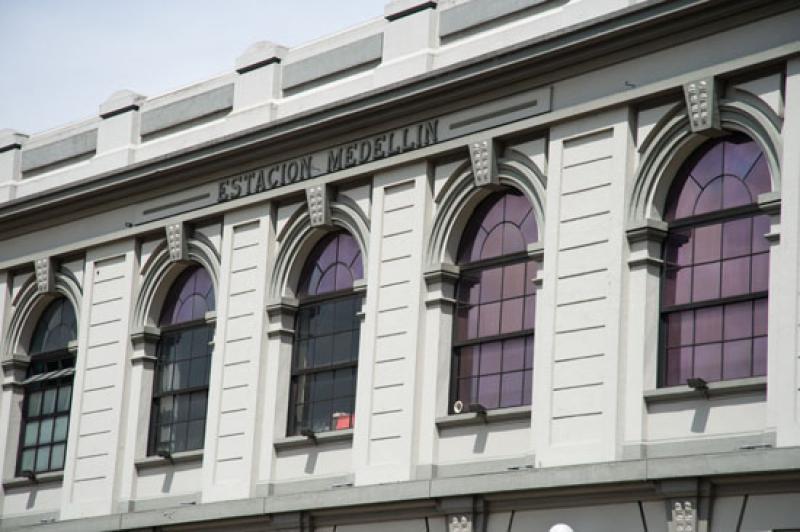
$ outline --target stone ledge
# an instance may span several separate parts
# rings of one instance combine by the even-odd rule
[[[36,476],[36,480],[29,479],[25,477],[16,477],[3,480],[2,483],[4,489],[10,489],[22,487],[31,487],[46,484],[63,483],[64,474],[63,471],[55,471],[53,472],[41,473]]]
[[[510,421],[527,420],[530,422],[532,410],[530,406],[521,406],[487,411],[485,417],[480,414],[472,412],[468,413],[455,414],[437,418],[435,422],[439,430],[456,427],[489,424]]]
[[[135,466],[138,471],[148,469],[187,463],[198,462],[202,462],[204,453],[202,449],[189,451],[179,452],[172,455],[171,460],[160,456],[149,456],[135,460]]]
[[[733,395],[766,391],[767,384],[766,377],[754,377],[752,378],[747,378],[716,382],[709,382],[707,394],[708,398],[729,395]],[[690,388],[689,386],[682,385],[666,388],[644,391],[644,399],[647,404],[693,399],[705,398],[703,391]]]
[[[312,448],[319,445],[338,442],[347,442],[352,443],[353,435],[353,429],[321,432],[315,434],[315,440],[301,435],[282,438],[276,440],[273,444],[276,451],[300,448]]]

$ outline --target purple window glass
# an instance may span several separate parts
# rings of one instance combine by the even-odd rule
[[[159,324],[162,326],[175,325],[186,322],[204,319],[207,312],[215,310],[215,298],[213,284],[210,276],[206,270],[198,265],[185,269],[174,282],[166,298]]]
[[[770,178],[764,155],[756,143],[742,134],[735,134],[706,143],[683,166],[669,191],[664,211],[670,226],[664,245],[665,265],[661,301],[664,347],[660,381],[663,386],[683,385],[689,377],[697,377],[712,381],[764,375],[766,371],[766,319],[769,258],[768,243],[764,235],[769,231],[769,217],[758,212],[757,196],[770,190]]]
[[[314,296],[351,289],[355,280],[363,277],[363,266],[360,248],[354,238],[346,232],[339,232],[328,235],[319,242],[310,256],[302,272],[299,292],[300,296]]]
[[[160,319],[161,337],[159,342],[152,401],[150,438],[148,448],[149,454],[164,452],[173,453],[203,448],[207,411],[207,402],[214,329],[213,324],[206,322],[206,313],[215,310],[215,297],[212,279],[206,270],[197,264],[184,270],[173,283],[167,295]]]
[[[458,284],[454,337],[454,351],[451,393],[454,403],[457,399],[467,406],[477,403],[487,408],[501,408],[531,404],[533,332],[535,313],[535,292],[532,280],[536,275],[537,264],[526,257],[527,245],[537,242],[538,230],[532,207],[524,195],[509,189],[491,195],[476,208],[462,236],[458,256],[462,274]]]
[[[28,370],[28,377],[36,376],[36,380],[25,384],[22,411],[22,419],[16,469],[18,476],[28,472],[37,473],[62,470],[64,466],[72,395],[73,371],[75,360],[74,355],[69,349],[69,343],[77,338],[77,322],[73,306],[63,297],[50,303],[41,315],[34,330],[29,347],[30,363]]]
[[[351,235],[345,232],[337,232],[326,236],[316,244],[302,271],[299,286],[300,305],[295,322],[295,333],[290,394],[288,433],[295,436],[306,430],[318,432],[353,428],[359,339],[361,296],[353,293],[353,282],[363,277],[362,255],[359,245]]]

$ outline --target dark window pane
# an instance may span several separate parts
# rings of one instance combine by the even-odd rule
[[[326,294],[330,292],[352,288],[354,279],[363,278],[363,265],[359,246],[351,235],[343,231],[329,234],[317,243],[307,260],[302,273],[299,285],[299,292],[301,296]]]
[[[751,339],[726,342],[724,345],[724,365],[722,379],[728,379],[742,378],[751,376],[751,362],[752,350]]]
[[[722,224],[713,224],[695,228],[694,234],[694,263],[701,263],[718,260],[720,257],[721,248]]]
[[[49,468],[49,462],[50,446],[45,446],[37,448],[36,457],[36,464],[35,471],[38,472],[47,471]]]
[[[24,435],[24,446],[32,446],[38,444],[39,421],[29,421],[26,425]]]
[[[20,471],[34,471],[35,452],[34,448],[29,450],[25,450],[22,454],[20,466]]]
[[[699,197],[696,203],[694,211],[695,215],[705,214],[719,210],[722,208],[722,184],[723,182],[721,178],[717,178],[704,188]]]
[[[750,272],[750,257],[744,257],[740,258],[726,260],[722,262],[722,286],[721,295],[724,297],[744,294],[749,292]]]
[[[724,150],[724,173],[730,175],[744,178],[751,169],[758,158],[761,154],[761,150],[755,142],[744,137],[732,137],[725,143]]]
[[[184,422],[173,424],[173,431],[172,435],[173,439],[173,450],[178,452],[188,450],[188,423]]]
[[[479,365],[480,357],[479,355],[480,347],[460,347],[458,358],[458,377],[468,377],[477,375],[479,372]]]
[[[482,271],[480,283],[481,287],[480,292],[480,303],[499,301],[502,297],[501,289],[502,285],[502,268],[491,268]]]
[[[39,444],[52,442],[52,436],[54,420],[53,418],[46,418],[41,421],[39,431]]]
[[[500,407],[506,407],[517,406],[522,404],[523,381],[523,372],[519,371],[508,373],[503,374],[501,384],[501,398]]]
[[[52,440],[55,442],[66,441],[67,437],[67,433],[69,417],[67,416],[60,416],[55,418],[53,434]]]
[[[761,337],[753,339],[753,376],[762,376],[767,374],[767,337]]]
[[[720,293],[720,263],[711,263],[693,267],[693,286],[692,301],[699,301],[718,298]]]
[[[478,325],[478,336],[487,336],[499,334],[501,303],[488,303],[480,306],[480,319]]]
[[[688,229],[670,231],[665,246],[665,259],[669,266],[687,266],[692,264],[692,253],[693,249],[692,230]]]
[[[695,311],[695,343],[719,342],[722,338],[723,312],[722,307],[708,307]]]
[[[524,295],[525,291],[525,277],[526,263],[518,263],[503,267],[503,290],[502,297],[505,299],[518,297]]]
[[[723,172],[723,142],[718,142],[700,149],[698,153],[702,153],[694,166],[691,170],[691,174],[701,187],[706,187],[715,177],[720,176]]]
[[[355,368],[344,368],[346,369],[336,370],[334,377],[334,385],[333,396],[339,398],[351,396],[355,395]]]
[[[526,247],[526,242],[518,226],[507,223],[502,225],[503,233],[503,243],[502,254],[507,255],[513,253],[525,251]]]
[[[487,408],[496,408],[499,406],[500,384],[500,375],[493,375],[489,376],[484,376],[479,378],[478,398],[478,402]]]
[[[532,371],[527,369],[524,373],[523,386],[523,396],[522,405],[530,405],[532,401]]]
[[[524,303],[524,312],[523,329],[533,329],[535,325],[535,312],[536,306],[535,302],[536,300],[535,296],[526,296]]]
[[[667,316],[667,347],[675,347],[692,344],[694,335],[694,311],[687,311],[685,312],[672,313]]]
[[[764,291],[768,290],[769,284],[769,254],[763,253],[752,257],[752,280],[751,291],[754,292]]]
[[[199,392],[191,393],[189,417],[194,420],[201,419],[205,419],[207,407],[207,391],[201,391]]]
[[[687,176],[683,181],[683,185],[679,192],[674,191],[675,198],[670,203],[667,208],[665,216],[666,220],[673,220],[687,217],[693,215],[694,211],[694,207],[700,194],[701,189],[693,179]]]
[[[746,179],[746,184],[750,190],[752,198],[757,198],[759,194],[765,193],[771,191],[771,183],[770,174],[766,158],[762,155],[751,170]]]
[[[752,218],[744,218],[723,223],[723,258],[727,258],[743,256],[750,253],[751,243],[751,232]]]
[[[754,302],[753,336],[767,335],[767,323],[768,299],[761,299]]]
[[[200,449],[203,447],[204,440],[205,420],[196,420],[188,423],[187,438],[187,450]]]
[[[207,385],[210,371],[210,357],[206,356],[201,356],[191,360],[189,382],[189,386],[193,387]]]
[[[204,319],[206,312],[215,310],[215,304],[212,281],[207,271],[199,266],[191,266],[183,271],[173,283],[166,297],[159,323],[163,326]]]
[[[57,388],[50,388],[44,391],[43,401],[42,408],[42,414],[45,415],[53,413],[55,410],[56,404]]]
[[[480,251],[480,259],[487,259],[503,255],[503,228],[501,225],[497,225],[491,230],[489,232]]]
[[[50,469],[54,471],[63,469],[64,465],[64,459],[65,455],[66,445],[62,443],[63,444],[57,444],[53,446],[51,454]]]
[[[57,409],[60,412],[65,412],[70,410],[71,402],[71,394],[72,388],[71,384],[60,386],[58,394]]]
[[[769,250],[769,243],[765,237],[766,234],[770,233],[770,227],[769,216],[765,215],[761,215],[753,217],[753,224],[752,237],[753,235],[752,250],[753,253],[765,252]]]
[[[749,189],[747,187],[740,179],[730,176],[725,176],[723,179],[723,208],[729,208],[739,206],[747,205],[753,202],[753,198],[751,198]]]
[[[48,305],[40,317],[34,330],[29,348],[29,354],[34,355],[40,353],[66,349],[69,342],[77,339],[77,323],[73,306],[64,298],[59,298]]]
[[[509,333],[519,331],[523,329],[523,308],[524,298],[517,298],[515,299],[507,300],[502,303],[502,316],[500,333]]]
[[[173,389],[182,389],[189,386],[190,368],[191,360],[186,360],[174,364],[173,367],[174,374],[173,381]]]
[[[38,416],[40,412],[42,400],[42,392],[38,391],[29,394],[28,399],[28,405],[27,412],[28,416]]]
[[[334,345],[333,341],[334,337],[330,335],[322,336],[316,338],[314,354],[314,367],[320,367],[330,365],[332,360]]]
[[[461,400],[466,405],[476,402],[478,379],[476,378],[465,378],[459,380],[457,396],[457,400]]]
[[[481,344],[481,352],[480,373],[483,375],[500,372],[502,363],[502,342],[488,342],[490,343]]]
[[[677,269],[668,269],[665,275],[663,292],[663,300],[665,305],[671,305],[684,304],[691,301],[692,275],[692,267]]]
[[[328,371],[315,374],[314,383],[311,393],[311,400],[317,402],[315,401],[320,401],[332,399],[333,389],[333,372]]]
[[[525,367],[525,338],[516,338],[504,341],[503,343],[503,371],[506,372],[520,370]]]
[[[722,351],[720,343],[699,345],[694,348],[694,376],[702,378],[708,381],[717,381],[721,379],[722,359]]]
[[[752,308],[752,301],[748,301],[741,303],[726,305],[724,311],[724,339],[729,340],[743,338],[748,338],[752,336],[752,325],[753,321]]]
[[[354,350],[353,349],[354,333],[349,331],[347,332],[339,333],[334,336],[333,353],[332,363],[337,364],[335,363],[346,362],[352,359]]]

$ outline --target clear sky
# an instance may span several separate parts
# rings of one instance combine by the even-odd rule
[[[156,95],[232,70],[236,58],[253,42],[267,40],[287,46],[295,46],[383,15],[383,0],[0,0],[0,129],[9,128],[31,134],[97,115],[99,105],[118,89],[129,89],[147,96]]]

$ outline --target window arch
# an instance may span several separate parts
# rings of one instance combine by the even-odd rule
[[[766,375],[769,245],[765,237],[769,230],[769,216],[758,211],[757,196],[769,191],[771,181],[766,158],[757,144],[744,134],[737,133],[704,143],[683,166],[668,192],[664,213],[668,228],[663,254],[664,262],[661,303],[661,348],[659,384],[664,387],[685,384],[689,378],[702,378],[708,382]]]
[[[302,271],[298,288],[299,306],[295,321],[295,335],[293,349],[288,434],[295,435],[307,431],[317,432],[352,428],[354,417],[360,322],[361,295],[354,291],[354,281],[363,278],[363,266],[361,250],[355,239],[344,230],[324,236],[314,247]]]
[[[62,470],[64,466],[70,411],[75,360],[75,351],[70,344],[77,339],[77,322],[74,308],[68,300],[62,297],[51,302],[41,315],[34,330],[28,351],[30,361],[24,386],[24,394],[17,474],[21,475],[28,472],[39,473]]]
[[[193,265],[181,272],[170,288],[161,311],[159,323],[161,335],[157,348],[157,356],[151,416],[151,425],[148,454],[174,453],[202,448],[205,434],[209,377],[214,331],[214,317],[208,314],[215,310],[215,297],[213,284],[209,273],[200,265]]]
[[[462,236],[458,253],[460,276],[456,289],[456,318],[454,332],[451,390],[451,412],[456,401],[475,407],[479,405],[488,409],[527,405],[531,404],[532,388],[533,341],[536,296],[532,280],[536,275],[537,263],[529,258],[527,246],[538,241],[538,229],[532,206],[525,196],[514,189],[508,188],[490,195],[477,206]]]

